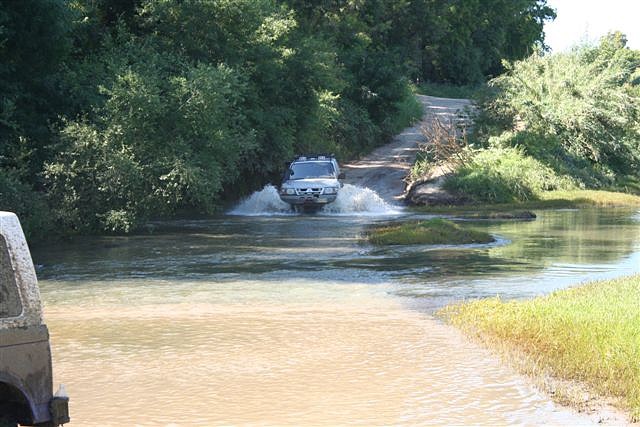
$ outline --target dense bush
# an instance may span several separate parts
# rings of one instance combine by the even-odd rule
[[[608,184],[616,175],[637,174],[640,164],[640,52],[626,48],[623,34],[615,33],[603,38],[598,46],[580,46],[570,52],[550,55],[537,54],[509,66],[509,71],[491,82],[498,90],[495,96],[483,105],[486,115],[479,123],[479,135],[497,135],[505,131],[510,133],[500,139],[514,146],[522,146],[531,155],[563,173],[569,173],[583,179],[587,185]]]
[[[67,67],[74,77],[65,89],[77,99],[85,99],[93,105],[92,110],[62,127],[56,156],[46,164],[44,175],[55,211],[66,229],[82,231],[93,230],[128,231],[150,216],[167,215],[184,206],[209,213],[219,207],[226,188],[233,198],[279,176],[283,160],[303,151],[333,151],[345,156],[353,156],[381,142],[384,137],[420,115],[416,102],[401,74],[387,81],[389,94],[381,98],[388,114],[377,119],[362,99],[350,100],[339,92],[349,88],[345,72],[337,67],[330,42],[314,38],[298,27],[293,12],[268,0],[230,0],[226,2],[164,2],[142,1],[125,24],[120,20],[93,53]]]
[[[573,186],[591,188],[609,187],[638,179],[640,166],[640,52],[627,49],[623,35],[616,33],[605,36],[598,46],[580,46],[567,53],[549,55],[535,54],[524,60],[508,65],[508,72],[490,82],[493,89],[482,103],[476,123],[474,142],[486,148],[473,153],[472,161],[460,168],[446,186],[452,190],[464,193],[478,200],[500,202],[529,200],[544,190],[567,189]]]
[[[469,156],[470,160],[458,168],[454,176],[450,177],[445,183],[445,188],[450,191],[468,195],[477,201],[502,203],[520,201],[526,201],[536,198],[537,194],[543,191],[574,188],[575,184],[572,179],[557,175],[552,169],[533,158],[524,154],[524,150],[517,148],[508,148],[492,147],[478,151]]]
[[[21,219],[23,229],[36,239],[43,237],[54,231],[52,222],[51,213],[45,199],[44,195],[35,191],[28,185],[24,183],[14,171],[7,170],[3,170],[0,176],[0,199],[3,201],[2,206],[2,210],[13,212],[17,214]]]
[[[105,100],[93,110],[92,117],[69,122],[61,129],[58,154],[45,165],[45,176],[53,207],[65,228],[82,231],[101,229],[113,231],[128,231],[136,226],[137,221],[153,215],[171,214],[178,207],[187,205],[209,211],[215,208],[217,199],[224,185],[233,184],[240,176],[239,162],[245,154],[255,147],[255,136],[242,107],[248,86],[242,75],[225,65],[190,64],[133,38],[130,43],[120,44],[118,54],[103,57],[109,64],[93,61],[95,67],[113,67],[114,73],[102,82],[100,93]]]

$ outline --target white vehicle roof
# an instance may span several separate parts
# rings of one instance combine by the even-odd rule
[[[22,311],[20,315],[14,317],[0,318],[0,329],[26,326],[39,325],[43,323],[39,289],[37,285],[37,280],[30,252],[18,217],[13,213],[0,211],[0,243],[4,242],[0,250],[7,250],[22,305]]]

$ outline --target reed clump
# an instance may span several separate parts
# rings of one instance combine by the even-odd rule
[[[614,280],[593,282],[579,287],[558,291],[546,296],[524,301],[503,301],[499,297],[462,303],[444,308],[438,313],[452,324],[496,347],[505,346],[509,349],[524,353],[539,369],[561,379],[580,382],[599,395],[617,397],[630,412],[632,421],[640,421],[640,274]]]

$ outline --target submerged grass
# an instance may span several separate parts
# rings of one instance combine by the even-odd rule
[[[479,300],[446,307],[438,313],[453,324],[470,333],[478,336],[488,343],[502,345],[525,354],[542,370],[549,370],[553,376],[563,379],[582,382],[594,391],[604,396],[619,397],[631,414],[633,421],[640,421],[640,275],[613,280],[593,282],[583,286],[555,292],[550,295],[525,301],[503,301],[498,298]]]
[[[369,233],[367,237],[370,242],[377,245],[396,245],[419,244],[459,244],[482,243],[489,243],[495,240],[490,234],[480,231],[464,228],[450,221],[438,218],[422,221],[412,221],[399,224],[380,227],[374,229]]]
[[[413,209],[420,212],[435,213],[454,213],[477,212],[485,214],[496,212],[519,210],[576,208],[597,207],[640,207],[640,196],[626,193],[597,190],[567,190],[565,191],[550,191],[539,194],[537,200],[531,200],[526,202],[474,204],[455,206],[426,206],[414,207]]]

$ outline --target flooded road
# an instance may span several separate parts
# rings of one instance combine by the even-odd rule
[[[360,239],[371,224],[405,218],[400,211],[352,206],[344,211],[295,216],[271,208],[261,214],[246,206],[243,215],[227,215],[208,220],[156,224],[152,235],[88,238],[53,248],[42,248],[33,253],[45,306],[45,318],[51,331],[56,382],[64,381],[69,391],[74,426],[278,424],[300,425],[465,424],[572,424],[590,422],[554,405],[487,353],[432,316],[434,310],[451,301],[499,294],[511,298],[529,297],[594,278],[613,277],[640,271],[640,212],[623,210],[544,211],[532,222],[473,222],[469,225],[488,230],[498,238],[497,244],[453,247],[374,248]]]

